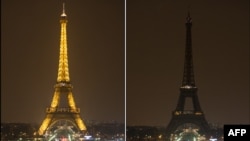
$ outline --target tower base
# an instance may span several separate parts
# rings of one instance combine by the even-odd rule
[[[175,134],[176,130],[180,127],[184,125],[191,124],[196,125],[194,126],[198,127],[199,133],[205,135],[209,135],[210,133],[210,128],[207,122],[203,113],[199,112],[187,111],[182,112],[184,113],[179,113],[175,111],[176,112],[173,112],[172,118],[170,122],[167,127],[166,132],[166,138],[169,140],[171,136],[171,134]]]
[[[65,120],[71,123],[76,127],[83,133],[87,132],[86,131],[86,127],[83,122],[80,116],[80,112],[75,110],[73,110],[69,108],[59,108],[53,111],[48,110],[52,108],[48,108],[46,116],[42,123],[42,124],[39,129],[38,132],[39,135],[43,135],[47,129],[48,130],[51,127],[57,122],[61,120]]]

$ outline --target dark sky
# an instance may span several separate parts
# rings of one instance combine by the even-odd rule
[[[190,13],[193,20],[192,32],[194,68],[196,84],[198,88],[198,95],[202,110],[204,111],[207,121],[220,124],[229,123],[250,123],[249,114],[250,110],[249,105],[249,0],[191,0],[187,1],[179,0],[127,0],[127,125],[161,125],[165,126],[170,122],[172,111],[176,109],[183,74],[186,30],[185,23],[189,4],[190,6]]]
[[[28,0],[2,0],[1,3],[1,42],[1,78],[2,82],[1,87],[1,117],[2,121],[11,122],[34,122],[41,123],[45,116],[46,107],[50,106],[53,94],[57,76],[59,53],[60,25],[59,21],[62,10],[63,0],[44,0],[40,1]],[[87,120],[108,121],[113,120],[124,123],[125,118],[124,95],[125,84],[124,71],[124,57],[124,1],[120,0],[107,0],[103,1],[95,0],[76,0],[74,1],[64,0],[68,19],[67,33],[68,37],[69,70],[71,81],[74,87],[73,92],[77,106],[81,109],[81,117]]]
[[[189,5],[193,24],[192,31],[194,67],[196,84],[200,103],[208,121],[215,123],[249,123],[249,0],[238,1],[232,0],[191,0],[187,1],[177,0],[127,0],[126,19],[126,46],[126,119],[127,125],[167,125],[171,118],[171,113],[176,107],[183,74],[185,41],[185,21]],[[1,115],[2,121],[19,122],[41,122],[45,115],[45,108],[49,106],[54,92],[54,85],[56,81],[58,64],[60,28],[59,20],[62,9],[62,0],[52,1],[48,0],[40,1],[25,0],[17,1],[2,0],[1,31],[1,76],[2,81],[1,88]],[[123,122],[125,118],[124,112],[125,104],[125,81],[124,76],[125,72],[124,55],[125,37],[124,27],[125,23],[124,16],[124,0],[80,0],[72,1],[66,0],[66,13],[68,17],[68,28],[69,70],[72,83],[74,87],[73,92],[77,105],[81,110],[81,114],[84,119],[91,120],[107,121],[114,120]]]

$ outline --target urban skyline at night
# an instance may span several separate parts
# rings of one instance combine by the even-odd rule
[[[114,0],[100,1],[96,0],[72,1],[66,0],[50,1],[46,0],[33,2],[32,0],[14,1],[3,0],[1,5],[2,11],[1,18],[2,22],[1,39],[1,77],[1,116],[2,122],[41,123],[44,118],[45,110],[50,104],[53,94],[57,76],[60,40],[60,16],[63,2],[65,2],[67,16],[69,21],[67,25],[68,51],[70,77],[73,87],[73,92],[77,107],[81,108],[81,117],[88,121],[112,121],[120,123],[124,123],[128,126],[138,125],[157,126],[167,126],[171,119],[171,114],[178,102],[179,90],[183,76],[185,45],[185,21],[189,10],[192,18],[192,36],[193,58],[195,81],[198,88],[198,95],[200,104],[208,122],[222,124],[250,124],[249,104],[249,1],[236,1],[230,0],[214,1],[201,1],[197,0],[187,1],[158,0],[154,1],[146,0]]]

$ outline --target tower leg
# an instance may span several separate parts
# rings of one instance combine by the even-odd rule
[[[47,114],[45,119],[43,120],[42,124],[39,129],[38,132],[39,135],[43,135],[46,130],[50,124],[52,119],[52,115],[48,114]]]

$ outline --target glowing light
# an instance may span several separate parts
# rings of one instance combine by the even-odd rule
[[[188,89],[195,88],[196,88],[196,87],[189,85],[185,85],[180,88],[183,88]]]
[[[69,134],[68,135],[69,141],[71,141],[71,138]]]
[[[176,111],[174,114],[176,115],[180,115],[180,112]]]
[[[80,130],[81,130],[85,131],[86,129],[86,127],[80,117],[76,117],[76,122]]]
[[[68,95],[69,106],[74,110],[76,110],[76,108],[73,96],[72,92],[71,91]]]
[[[86,135],[83,137],[87,140],[91,139],[93,137],[89,135]]]
[[[51,107],[54,108],[58,106],[59,100],[59,95],[60,91],[61,90],[57,89],[56,90],[53,97],[51,104]]]
[[[174,141],[179,141],[183,140],[194,141],[205,141],[205,137],[200,135],[198,132],[199,129],[195,128],[194,128],[188,127],[190,128],[185,128],[181,129],[184,131],[178,134],[171,134],[171,139],[169,140]]]
[[[55,134],[47,141],[50,141],[55,138],[57,134]]]
[[[202,113],[200,112],[195,112],[195,115],[202,115]]]
[[[66,19],[62,19],[61,22],[61,30],[60,47],[59,64],[58,73],[57,82],[65,81],[68,82],[70,81],[69,74],[68,62],[67,47],[67,41],[66,26],[67,21]]]
[[[162,135],[159,135],[158,138],[161,139],[162,137]]]
[[[51,120],[51,118],[50,117],[46,117],[43,122],[40,128],[39,129],[38,133],[39,135],[43,135],[43,134],[48,126]]]

